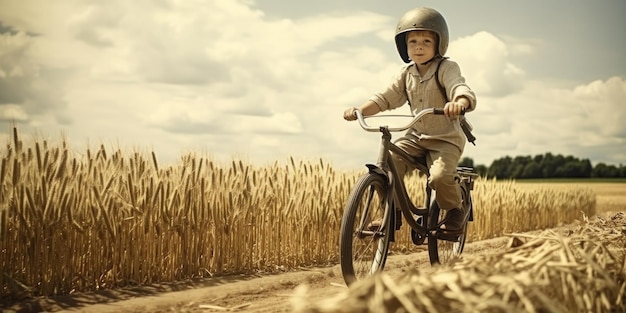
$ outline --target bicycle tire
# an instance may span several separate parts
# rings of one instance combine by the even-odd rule
[[[449,264],[460,257],[464,248],[467,235],[468,222],[466,220],[463,225],[464,225],[461,233],[457,236],[457,240],[452,241],[448,239],[437,238],[436,231],[431,231],[428,238],[428,252],[431,265],[439,264],[444,265]],[[445,211],[440,209],[438,204],[436,201],[432,201],[428,215],[429,221],[428,225],[437,225],[439,221],[441,221],[445,215]],[[461,190],[463,197],[465,197],[465,192]],[[463,201],[464,205],[467,202]]]
[[[384,269],[390,243],[391,204],[388,198],[389,193],[387,179],[382,175],[370,172],[360,177],[352,190],[345,207],[340,230],[340,261],[342,273],[345,282],[348,286],[355,282],[366,278]],[[372,222],[378,220],[382,222],[377,224]]]

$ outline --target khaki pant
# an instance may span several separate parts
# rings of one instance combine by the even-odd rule
[[[455,180],[457,173],[456,168],[462,153],[457,146],[444,141],[428,139],[424,140],[419,140],[415,135],[408,135],[398,139],[395,144],[414,157],[425,157],[431,174],[428,184],[432,189],[436,190],[436,199],[441,209],[446,210],[454,208],[462,208],[462,199],[459,187]],[[397,156],[392,155],[394,163],[398,172],[400,179],[403,179],[406,173],[409,168],[402,159]],[[412,166],[410,170],[415,170]]]

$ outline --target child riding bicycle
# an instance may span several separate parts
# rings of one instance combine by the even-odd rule
[[[446,117],[430,115],[408,130],[405,135],[394,143],[414,157],[425,157],[431,173],[428,184],[436,191],[436,199],[441,209],[447,211],[441,229],[448,233],[456,233],[462,231],[466,213],[463,207],[461,193],[455,179],[457,173],[456,168],[465,146],[465,139],[460,125],[459,116],[464,111],[469,112],[476,108],[476,96],[466,83],[457,63],[444,57],[448,46],[449,38],[447,24],[443,16],[434,9],[422,7],[411,10],[405,13],[398,23],[395,36],[396,47],[403,61],[408,64],[403,67],[398,75],[386,89],[374,95],[359,108],[349,108],[344,111],[344,119],[351,121],[356,120],[356,110],[361,111],[364,116],[371,116],[383,111],[399,108],[408,101],[412,112],[417,112],[427,108],[443,108]],[[411,169],[395,155],[393,159],[401,178]]]

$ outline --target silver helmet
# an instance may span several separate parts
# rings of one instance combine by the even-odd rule
[[[444,56],[447,50],[449,40],[449,36],[447,24],[443,16],[437,11],[431,8],[421,7],[409,11],[404,14],[399,21],[396,28],[395,40],[398,52],[405,63],[409,63],[410,59],[407,52],[406,36],[408,32],[418,30],[428,30],[437,34],[438,38],[438,48],[435,53],[435,57],[440,56]]]

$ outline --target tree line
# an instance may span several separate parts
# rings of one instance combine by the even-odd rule
[[[530,156],[519,156],[513,157],[507,156],[494,160],[490,166],[480,165],[475,165],[472,159],[467,157],[463,158],[458,166],[465,166],[474,167],[477,173],[484,177],[502,179],[529,179],[552,178],[626,178],[626,166],[621,164],[618,166],[599,163],[593,167],[589,159],[580,159],[572,156],[554,155],[550,153],[546,153],[542,155]]]

